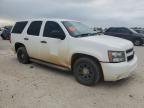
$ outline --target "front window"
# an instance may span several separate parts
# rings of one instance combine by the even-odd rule
[[[87,27],[89,26],[86,26],[86,25],[79,22],[73,21],[64,21],[62,22],[70,34],[71,36],[75,37],[79,37],[92,36],[98,34],[92,30]]]

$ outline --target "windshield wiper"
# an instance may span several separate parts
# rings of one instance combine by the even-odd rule
[[[76,36],[78,37],[82,37],[89,36],[91,34],[89,33],[83,33],[85,34],[80,34]]]
[[[100,34],[98,33],[91,33],[91,36]]]
[[[83,37],[90,36],[97,35],[97,33],[85,33],[83,34],[78,35],[75,37]]]

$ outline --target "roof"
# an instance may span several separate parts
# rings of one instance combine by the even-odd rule
[[[36,19],[29,19],[19,20],[15,22],[28,21],[40,21],[38,20],[43,21],[59,21],[57,22],[64,21],[77,21],[75,20],[66,19],[54,18],[40,18]]]

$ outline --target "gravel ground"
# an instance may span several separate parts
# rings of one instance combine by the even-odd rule
[[[13,53],[9,48],[9,41],[2,41],[0,38],[0,108],[143,108],[144,106],[144,52],[143,47],[135,47],[136,53],[139,59],[138,64],[137,73],[133,76],[127,79],[115,82],[102,82],[92,87],[83,86],[76,82],[71,72],[62,71],[45,66],[39,64],[33,63],[26,65],[21,64],[17,61],[16,57]]]

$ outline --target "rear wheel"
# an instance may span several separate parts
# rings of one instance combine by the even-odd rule
[[[74,64],[73,69],[76,80],[80,83],[85,85],[89,85],[87,86],[93,85],[99,81],[101,77],[101,72],[99,64],[92,59],[90,58],[81,58],[77,60]]]
[[[19,47],[17,51],[17,57],[20,63],[26,64],[29,63],[29,57],[25,48],[26,47]]]
[[[137,46],[141,46],[143,44],[142,41],[137,39],[137,40],[134,41],[134,45]]]

